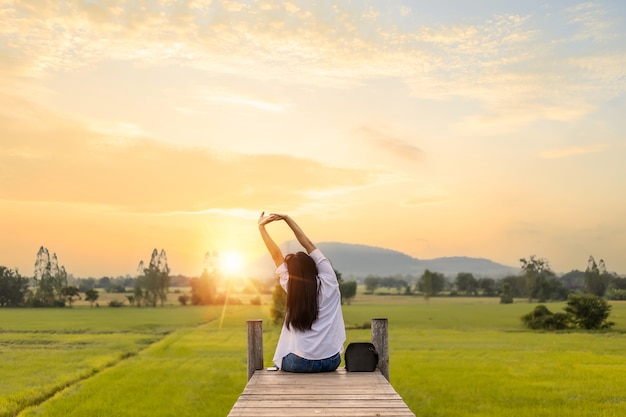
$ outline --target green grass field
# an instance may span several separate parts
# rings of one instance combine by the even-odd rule
[[[262,306],[240,305],[227,306],[224,317],[222,307],[92,308],[83,306],[61,309],[0,309],[0,416],[172,416],[226,416],[246,384],[246,319],[264,319],[265,363],[270,365],[279,330],[270,324],[268,298]],[[343,308],[349,342],[370,339],[369,330],[361,327],[375,317],[389,318],[390,374],[393,385],[417,416],[624,416],[626,410],[626,303],[613,303],[611,319],[618,324],[613,330],[602,332],[531,332],[522,327],[519,317],[535,306],[524,302],[500,306],[498,299],[472,298],[432,298],[428,302],[416,297],[359,295],[352,304]],[[551,311],[561,311],[564,304],[549,304]]]

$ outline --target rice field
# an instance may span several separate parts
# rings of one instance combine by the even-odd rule
[[[269,297],[261,306],[241,305],[198,307],[169,305],[163,308],[91,308],[84,306],[61,309],[0,309],[0,417],[54,416],[226,416],[246,384],[246,319],[264,319],[265,362],[269,367],[279,330],[269,322]],[[531,332],[522,327],[519,317],[535,306],[524,302],[501,306],[496,298],[431,298],[428,302],[419,297],[359,295],[352,304],[343,308],[349,342],[370,339],[367,323],[374,317],[389,318],[390,369],[391,383],[417,416],[626,416],[626,309],[626,303],[614,302],[611,317],[617,324],[613,330],[600,332]],[[549,304],[551,311],[561,311],[563,304]]]

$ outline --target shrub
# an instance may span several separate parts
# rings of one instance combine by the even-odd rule
[[[564,313],[553,313],[544,305],[537,305],[533,311],[521,317],[522,322],[530,329],[561,330],[568,328],[570,319],[568,315]]]
[[[250,299],[251,306],[252,305],[261,305],[262,301],[260,296],[256,296],[256,297]]]
[[[111,285],[106,291],[109,293],[125,293],[126,291],[125,287],[121,285]]]
[[[596,295],[588,294],[573,294],[568,297],[567,305],[564,310],[571,315],[572,321],[577,328],[590,329],[603,329],[612,327],[615,323],[606,320],[610,313],[611,307],[606,300]]]
[[[108,302],[109,307],[119,308],[117,307],[122,307],[124,303],[124,301],[114,300],[112,300]]]
[[[500,298],[500,304],[513,304],[514,300],[512,296],[512,295],[503,293]]]
[[[190,299],[191,298],[187,295],[185,294],[178,296],[178,301],[179,301],[181,305],[186,306]]]
[[[607,291],[605,295],[608,300],[626,300],[626,290],[624,289],[612,288]]]
[[[531,312],[521,317],[522,322],[530,329],[537,329],[554,330],[565,329],[569,327],[579,328],[591,330],[596,329],[606,329],[612,327],[615,323],[607,320],[610,313],[611,307],[606,300],[596,295],[588,294],[573,294],[568,297],[567,305],[564,309],[566,313],[558,313],[554,314],[544,305],[539,305]]]

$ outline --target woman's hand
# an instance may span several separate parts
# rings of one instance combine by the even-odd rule
[[[275,220],[284,220],[294,233],[294,234],[298,241],[304,248],[309,254],[317,248],[314,243],[307,237],[303,231],[298,225],[292,218],[285,214],[272,213],[270,216],[275,216]]]
[[[275,214],[270,214],[266,216],[265,217],[265,212],[262,212],[258,220],[258,226],[260,227],[277,220],[279,220],[283,218],[279,215]]]

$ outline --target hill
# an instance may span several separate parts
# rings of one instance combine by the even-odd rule
[[[427,260],[415,258],[398,251],[373,246],[335,242],[322,242],[316,244],[331,261],[335,269],[340,272],[344,278],[363,278],[369,275],[385,276],[404,275],[421,276],[426,269],[443,274],[453,279],[458,272],[470,272],[476,277],[502,278],[507,275],[520,273],[518,268],[501,264],[482,258],[475,258],[460,256],[435,258]],[[271,274],[273,269],[271,260],[267,254],[250,266],[255,272],[266,271]],[[281,248],[284,253],[294,252],[302,249],[296,240],[282,243]]]

